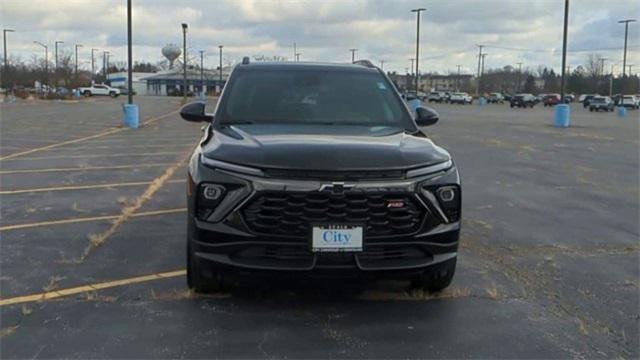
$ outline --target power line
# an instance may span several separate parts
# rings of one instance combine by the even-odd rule
[[[538,52],[542,53],[547,52],[556,52],[561,50],[555,48],[543,49],[519,48],[494,45],[485,45],[485,47],[498,49],[505,50],[527,52]],[[607,48],[600,48],[578,49],[568,49],[567,52],[588,52],[593,51],[622,50],[624,47],[609,47]],[[628,46],[628,48],[640,48],[640,46]]]

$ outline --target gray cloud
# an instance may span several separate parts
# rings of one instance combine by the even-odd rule
[[[559,68],[560,56],[558,51],[561,47],[563,0],[522,1],[496,0],[477,1],[467,0],[443,1],[393,0],[229,0],[205,1],[134,0],[134,55],[136,59],[154,61],[161,60],[160,49],[165,43],[181,43],[180,22],[189,22],[189,48],[193,51],[204,49],[208,55],[207,62],[217,62],[217,44],[225,44],[225,57],[235,59],[254,54],[293,56],[293,42],[297,42],[303,60],[349,61],[349,47],[359,48],[358,55],[375,61],[385,60],[385,68],[402,72],[409,66],[409,58],[414,57],[415,29],[415,16],[409,9],[417,7],[427,8],[422,18],[421,45],[421,69],[428,71],[451,72],[460,63],[466,72],[475,72],[477,57],[476,43],[487,44],[486,67],[500,67],[521,61],[534,70],[541,63]],[[42,50],[31,42],[37,40],[52,44],[54,40],[64,40],[63,49],[69,50],[76,42],[85,45],[82,62],[88,65],[89,47],[111,51],[113,59],[124,60],[126,49],[126,9],[124,0],[33,0],[27,1],[3,0],[0,6],[3,27],[15,28],[17,32],[8,35],[11,53],[26,58],[41,54]],[[571,3],[569,48],[575,50],[622,47],[623,26],[616,21],[640,12],[640,4],[634,0],[599,1],[593,0],[579,0]],[[631,26],[629,62],[639,63],[638,23]],[[623,51],[617,49],[596,51],[614,62],[621,58]],[[573,67],[582,62],[588,52],[571,52],[568,60]],[[536,49],[540,51],[520,51],[512,49]]]

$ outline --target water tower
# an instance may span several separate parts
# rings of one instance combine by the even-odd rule
[[[170,70],[173,66],[174,61],[181,55],[182,51],[180,47],[174,44],[166,44],[162,49],[162,54],[168,59],[169,63]]]

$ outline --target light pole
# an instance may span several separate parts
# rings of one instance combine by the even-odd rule
[[[382,71],[384,66],[385,60],[380,60],[380,68]]]
[[[560,104],[556,105],[554,116],[554,126],[565,128],[570,126],[570,109],[569,104],[566,103],[565,98],[565,89],[566,67],[567,38],[568,34],[569,0],[565,0],[564,13],[563,38],[562,51],[562,64],[561,73],[560,96]]]
[[[187,99],[187,53],[186,36],[188,28],[188,24],[184,23],[182,23],[183,37],[183,102],[186,103]]]
[[[127,61],[127,65],[128,99],[128,104],[131,106],[133,103],[133,96],[132,69],[132,7],[131,0],[127,0]],[[135,126],[133,127],[137,127],[138,123],[137,113],[137,109],[136,107]]]
[[[58,44],[61,44],[65,42],[63,41],[57,41],[56,39],[55,44],[55,72],[57,72],[58,66]]]
[[[45,49],[45,75],[44,80],[47,84],[48,86],[48,47],[42,43],[38,41],[35,41],[33,42],[41,46]]]
[[[95,63],[94,52],[100,50],[98,49],[92,48],[91,51],[91,82],[93,83],[94,78],[95,74]]]
[[[83,45],[79,44],[75,44],[75,75],[77,80],[78,70],[78,49],[79,47],[83,47]]]
[[[200,50],[199,53],[200,51],[200,81],[201,89],[200,89],[203,96],[204,96],[204,66],[203,68],[204,60],[204,50]]]
[[[223,61],[222,53],[223,45],[220,45],[218,46],[219,50],[219,80],[220,92],[221,92],[223,87],[222,82],[222,70],[223,72],[222,65],[222,59]]]
[[[413,58],[411,58],[409,59],[411,63],[410,72],[409,74],[410,78],[413,77],[414,73],[413,75],[414,67],[414,63],[415,59]],[[415,89],[416,93],[416,97],[417,95],[417,86]],[[410,90],[410,87],[412,86],[408,86],[408,90]],[[413,82],[412,80],[411,82]]]
[[[349,49],[349,50],[351,53],[352,63],[356,62],[355,61],[355,52],[359,49],[353,48]]]
[[[415,82],[415,86],[416,96],[418,91],[419,77],[419,49],[420,27],[420,14],[421,12],[427,10],[424,8],[418,8],[416,9],[412,9],[411,12],[415,12],[417,17],[416,18],[417,22],[416,41],[416,46],[415,69],[415,76],[416,74]]]
[[[475,45],[479,48],[478,59],[477,72],[476,91],[476,95],[480,96],[479,95],[480,91],[481,75],[481,68],[482,54],[482,50],[484,46],[485,45]]]
[[[459,89],[460,75],[460,70],[462,65],[457,64],[457,71],[456,86],[456,90],[458,93]]]
[[[299,62],[300,61],[300,57],[301,53],[297,53],[295,54],[296,58],[296,62]]]
[[[624,44],[623,61],[623,65],[622,78],[624,79],[625,75],[626,65],[627,43],[628,35],[628,26],[630,22],[636,22],[636,20],[634,19],[627,19],[625,20],[621,20],[617,22],[620,23],[624,23],[625,25],[625,37]]]
[[[15,32],[15,30],[11,29],[3,29],[3,34],[4,56],[4,63],[3,70],[4,70],[2,75],[3,79],[3,85],[5,88],[5,96],[8,96],[9,92],[9,88],[8,88],[6,79],[7,77],[8,64],[7,53],[6,33],[9,32]]]
[[[103,51],[103,74],[106,82],[108,63],[108,57],[109,51]]]
[[[293,44],[293,50],[294,58],[295,60],[297,53],[298,55],[297,50],[297,45],[295,41]]]
[[[487,53],[483,53],[481,56],[481,65],[480,78],[482,78],[484,73],[484,68],[485,58],[488,54]],[[482,89],[479,90],[482,91]]]
[[[606,58],[599,58],[598,60],[600,63],[599,70],[598,68],[599,74],[599,76],[604,76],[604,64],[606,60],[609,60]]]
[[[517,65],[518,65],[517,82],[516,88],[515,91],[516,93],[520,92],[521,80],[521,68],[523,63],[522,62],[518,62]]]

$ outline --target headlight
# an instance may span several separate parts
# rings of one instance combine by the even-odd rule
[[[459,185],[445,185],[441,186],[433,185],[431,186],[424,186],[422,189],[423,196],[428,200],[433,203],[434,206],[438,207],[444,217],[450,222],[456,222],[460,220],[461,206],[461,193]]]

